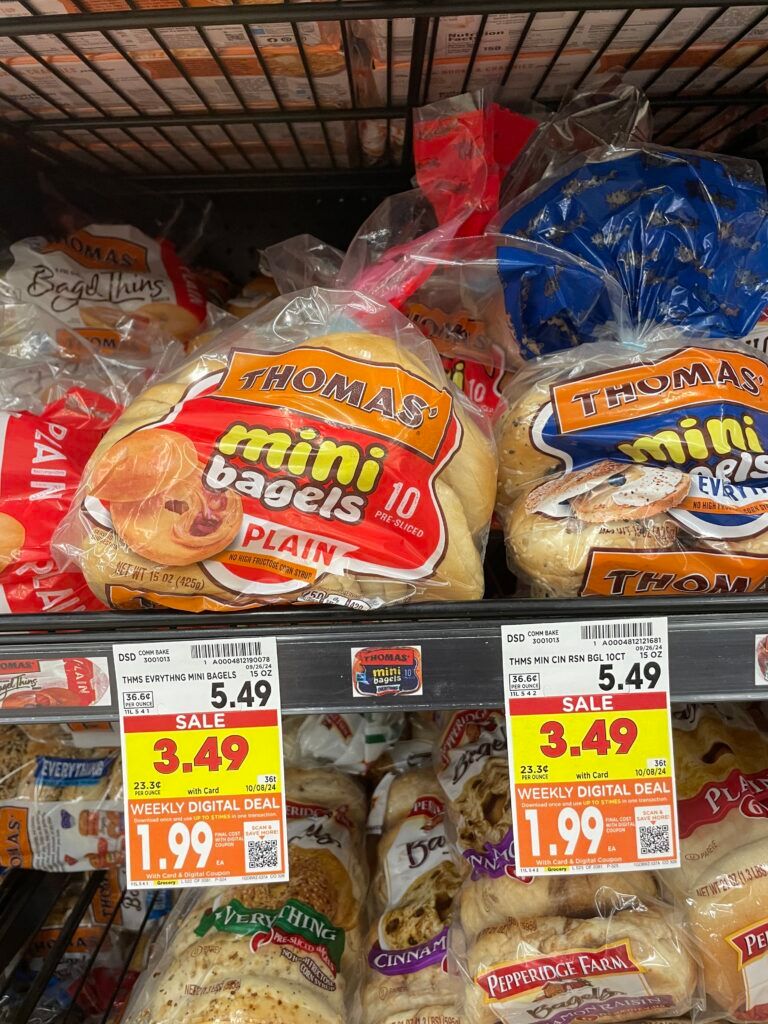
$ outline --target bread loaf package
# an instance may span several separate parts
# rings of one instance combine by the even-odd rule
[[[156,605],[191,610],[218,610],[288,602],[333,603],[361,609],[414,600],[474,600],[483,593],[482,553],[492,510],[496,465],[494,445],[473,407],[445,381],[435,349],[395,310],[355,293],[313,289],[276,302],[224,332],[178,371],[137,398],[106,436],[88,464],[68,522],[59,535],[60,558],[78,562],[95,594],[116,608]]]
[[[453,856],[445,835],[443,794],[431,765],[385,776],[377,788],[374,828],[382,820],[385,828],[378,842],[370,898],[373,922],[369,931],[361,999],[364,1024],[457,1024],[459,1020],[459,987],[457,975],[448,969],[448,930],[452,915],[454,897],[461,883],[461,867]]]
[[[287,883],[187,890],[180,899],[127,1009],[125,1024],[228,1024],[239,1019],[254,1024],[296,1024],[309,1020],[325,1024],[345,1024],[352,1002],[361,952],[361,923],[367,881],[364,866],[365,798],[357,782],[331,769],[287,770],[286,779],[290,879]]]
[[[681,857],[681,869],[664,873],[665,882],[685,900],[689,927],[701,961],[710,1014],[733,1021],[768,1022],[768,749],[765,734],[760,732],[746,711],[736,705],[679,705],[673,717]]]
[[[53,871],[77,871],[105,868],[122,864],[124,857],[124,832],[121,771],[118,750],[113,747],[78,750],[54,727],[37,726],[29,737],[19,726],[0,726],[0,835],[0,868],[25,867]]]
[[[673,597],[693,593],[744,593],[764,590],[768,576],[768,547],[765,540],[768,507],[768,360],[739,341],[685,341],[680,337],[642,350],[611,343],[598,343],[542,358],[520,371],[507,393],[509,408],[497,426],[500,455],[498,506],[503,523],[510,567],[529,580],[540,594],[564,597],[582,595]]]
[[[643,872],[611,872],[584,876],[554,875],[527,877],[517,873],[513,838],[504,716],[501,710],[471,710],[446,714],[436,762],[458,849],[470,869],[459,896],[457,920],[451,934],[451,947],[465,978],[463,1018],[478,1024],[605,1022],[676,1016],[698,1006],[697,967],[684,938],[680,912],[660,899],[655,875]]]

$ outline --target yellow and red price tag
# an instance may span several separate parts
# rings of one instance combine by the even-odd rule
[[[282,881],[288,879],[279,681],[275,639],[262,637],[219,641],[116,645],[113,650],[121,718],[128,882],[129,887],[178,886]]]
[[[627,868],[635,869],[669,867],[679,864],[679,854],[669,701],[666,619],[653,619],[582,623],[555,623],[502,627],[505,690],[508,708],[509,758],[517,873],[535,875],[554,871],[580,873]]]

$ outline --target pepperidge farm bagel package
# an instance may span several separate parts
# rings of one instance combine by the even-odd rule
[[[535,593],[546,595],[669,596],[692,593],[754,592],[766,589],[768,571],[768,361],[741,342],[725,340],[689,341],[679,337],[640,350],[614,343],[597,343],[540,359],[519,373],[507,393],[510,408],[497,424],[500,453],[499,503],[511,567],[532,581]]]
[[[108,432],[86,468],[79,493],[57,540],[57,551],[80,564],[93,592],[114,607],[133,608],[154,605],[191,610],[213,610],[300,601],[366,608],[408,600],[471,600],[483,596],[482,552],[494,501],[496,464],[494,444],[474,407],[446,381],[436,350],[401,314],[358,293],[313,289],[276,302],[222,333],[177,372],[143,393]]]

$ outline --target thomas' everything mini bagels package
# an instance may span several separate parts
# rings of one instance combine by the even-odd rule
[[[541,359],[518,374],[509,394],[509,409],[499,425],[500,463],[499,498],[510,564],[545,595],[672,596],[694,593],[752,592],[766,589],[768,574],[768,361],[740,341],[686,342],[682,339],[639,352],[614,343],[595,344]]]
[[[364,608],[412,600],[473,600],[483,596],[482,554],[494,500],[496,461],[494,443],[477,410],[446,380],[436,350],[402,314],[358,293],[313,288],[278,300],[219,335],[176,372],[142,393],[110,430],[87,465],[74,505],[57,538],[59,557],[79,563],[94,593],[115,608],[161,606],[192,610],[214,610],[293,602],[332,603]]]

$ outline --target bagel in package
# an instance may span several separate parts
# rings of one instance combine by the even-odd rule
[[[99,348],[110,350],[142,343],[141,332],[146,323],[160,326],[168,337],[185,342],[198,331],[207,314],[205,296],[201,293],[198,278],[178,257],[172,244],[166,240],[155,240],[131,225],[91,224],[54,239],[38,236],[23,239],[10,246],[12,264],[5,277],[21,302],[38,305]]]
[[[469,1022],[516,1024],[641,1020],[648,1017],[674,1017],[698,1006],[697,965],[682,934],[681,917],[673,906],[661,900],[655,875],[645,872],[612,872],[581,876],[558,875],[529,877],[517,874],[512,827],[505,726],[503,711],[471,710],[445,714],[437,756],[437,773],[444,791],[457,847],[470,870],[458,897],[458,916],[451,933],[451,946],[465,979],[462,1018]]]
[[[7,725],[0,728],[0,867],[25,867],[53,871],[79,871],[120,865],[124,858],[124,833],[121,771],[118,750],[114,748],[79,750],[63,741],[54,726],[46,737],[43,727],[36,727],[32,738],[17,726]]]
[[[242,1020],[254,1024],[346,1024],[356,985],[361,944],[361,919],[367,882],[364,869],[365,800],[355,781],[329,768],[299,772],[286,771],[290,880],[286,883],[189,890],[183,894],[155,948],[152,962],[137,986],[124,1018],[127,1024],[221,1024]]]
[[[387,826],[378,843],[370,896],[374,918],[368,936],[361,1000],[364,1024],[458,1024],[459,987],[456,975],[448,970],[447,957],[448,935],[454,897],[461,883],[461,870],[451,852],[444,829],[444,801],[432,766],[407,771],[382,780],[377,789],[377,809]]]
[[[685,899],[689,927],[702,964],[704,984],[712,1014],[733,1021],[768,1022],[768,805],[768,743],[746,711],[735,705],[679,705],[673,717],[681,859],[681,868],[663,873],[665,882]]]
[[[768,360],[741,342],[728,340],[686,342],[681,338],[640,350],[613,343],[598,343],[540,359],[520,372],[507,393],[509,408],[497,425],[500,459],[498,506],[503,522],[510,567],[545,595],[674,596],[692,593],[750,592],[764,590],[768,574]]]
[[[398,312],[356,293],[313,289],[273,303],[225,332],[177,372],[143,393],[108,432],[87,466],[68,521],[59,534],[59,556],[79,563],[95,594],[116,608],[156,605],[192,610],[217,610],[290,602],[330,603],[366,608],[413,600],[475,600],[483,594],[482,554],[493,506],[496,469],[494,442],[472,406],[446,382],[434,347]]]

